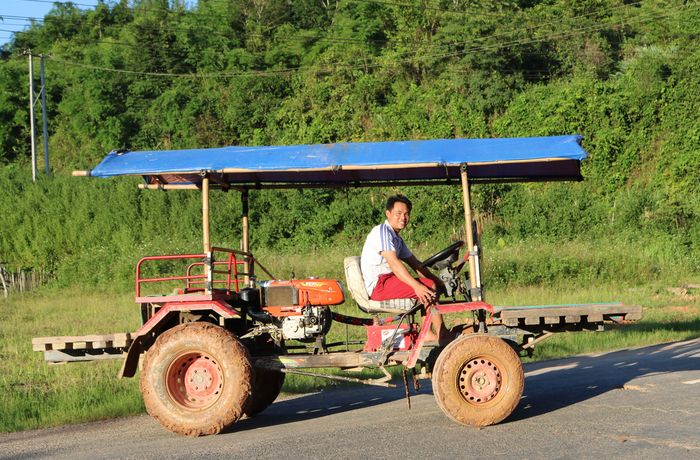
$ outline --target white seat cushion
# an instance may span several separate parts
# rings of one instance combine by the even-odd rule
[[[360,266],[360,256],[349,256],[344,259],[344,267],[347,285],[350,295],[357,303],[362,310],[368,313],[403,313],[413,308],[417,303],[417,299],[408,298],[379,301],[371,300],[366,290]]]

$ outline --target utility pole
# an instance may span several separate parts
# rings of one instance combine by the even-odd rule
[[[32,179],[35,183],[37,174],[36,168],[37,164],[36,157],[35,131],[34,120],[34,97],[33,74],[33,58],[31,50],[28,51],[29,63],[29,80],[30,124],[31,150],[32,172]]]
[[[50,177],[48,141],[48,122],[47,118],[46,95],[47,90],[45,80],[45,54],[40,54],[40,72],[41,90],[42,112],[43,136],[43,145],[44,155],[45,171],[46,177]]]

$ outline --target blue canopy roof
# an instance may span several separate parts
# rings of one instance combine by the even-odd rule
[[[581,135],[496,139],[452,139],[409,141],[249,147],[239,146],[204,149],[111,152],[90,172],[90,176],[105,177],[125,175],[141,175],[151,184],[188,185],[201,183],[202,174],[207,172],[215,184],[263,187],[282,186],[296,187],[306,185],[331,184],[360,185],[364,183],[391,182],[441,181],[459,178],[459,166],[467,163],[470,179],[485,180],[581,180],[580,163],[587,155],[580,145]]]

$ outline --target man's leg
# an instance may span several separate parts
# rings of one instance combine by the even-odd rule
[[[370,299],[378,301],[398,299],[405,298],[416,299],[417,297],[412,287],[402,281],[392,273],[388,273],[380,276],[375,287],[370,295]],[[435,291],[435,284],[432,280],[424,278],[415,278],[420,282]]]
[[[381,275],[376,286],[371,294],[370,298],[377,301],[401,298],[416,298],[414,290],[408,285],[400,280],[392,273],[384,275]],[[439,341],[451,338],[449,332],[445,326],[441,313],[433,313],[431,322],[432,330],[427,331],[425,338],[428,341]],[[435,290],[436,286],[433,280],[425,278],[416,278],[423,284]]]
[[[438,313],[434,313],[432,317],[432,321],[431,321],[434,334],[435,334],[435,340],[440,340],[440,339],[448,336],[449,332],[446,327],[442,318],[442,314]]]

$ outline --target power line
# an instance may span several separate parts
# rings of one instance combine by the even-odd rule
[[[74,62],[53,56],[49,56],[50,59],[68,65],[81,67],[101,71],[156,77],[179,78],[226,78],[287,75],[301,71],[312,71],[322,73],[329,73],[341,68],[349,70],[358,69],[375,68],[389,64],[398,64],[411,62],[416,57],[409,59],[402,59],[379,63],[369,63],[362,65],[336,64],[332,66],[300,67],[272,70],[193,74],[148,72],[109,68]],[[516,40],[509,42],[492,44],[469,48],[451,53],[439,54],[427,54],[419,57],[426,59],[443,59],[494,50],[536,43],[572,36],[583,33],[598,30],[617,25],[625,25],[617,23],[613,24],[600,24],[593,26],[585,27],[529,40]],[[639,23],[669,17],[682,12],[681,8],[674,10],[666,10],[666,14],[655,15],[639,18],[635,21],[628,21],[627,24]]]
[[[404,8],[409,8],[453,14],[474,14],[475,10],[461,11],[428,6],[425,4],[412,4],[393,2],[381,0],[345,0],[351,3],[368,3],[379,4],[389,6],[394,6]],[[501,17],[512,14],[510,12],[504,13],[489,13],[482,10],[477,10],[478,15],[494,17]]]
[[[559,21],[544,23],[537,26],[532,26],[522,30],[517,30],[496,34],[486,37],[477,37],[474,41],[483,41],[500,36],[513,36],[543,27],[550,27],[554,24],[561,22],[584,18],[596,14],[610,13],[618,9],[640,5],[641,1],[636,3],[625,4],[607,9],[596,10],[588,13],[563,19]],[[389,43],[391,40],[365,39],[356,39],[344,37],[330,37],[319,35],[312,36],[289,36],[280,40],[285,42],[313,40],[334,43],[354,43],[363,44],[372,43],[381,44]],[[159,23],[159,29],[164,32],[183,31],[189,32],[203,29],[201,24],[189,26],[180,23],[169,27]],[[376,3],[406,7],[406,4],[386,1],[372,0],[345,0],[351,3]],[[430,45],[431,49],[449,48],[460,44],[459,41],[434,45]],[[207,24],[206,28],[214,32],[208,34],[230,39],[228,34],[217,33],[218,29]],[[110,45],[141,47],[137,44],[133,45],[121,42],[108,41],[102,43]],[[225,18],[220,15],[206,15],[196,10],[191,10],[193,15]],[[138,10],[163,12],[165,9],[149,9],[145,7],[139,7]],[[73,2],[50,2],[46,0],[23,0],[32,1],[67,4],[76,4]],[[265,37],[259,34],[248,34],[249,37]],[[429,8],[440,11],[450,11],[437,8]],[[211,4],[219,0],[210,0]],[[221,0],[229,4],[228,0]],[[276,19],[283,20],[283,16]],[[137,10],[131,7],[132,12]],[[283,24],[279,24],[273,27],[278,27]]]
[[[87,4],[79,3],[71,1],[65,1],[43,0],[20,0],[20,1],[32,3],[56,4],[71,5],[79,6],[83,6],[91,8],[93,8],[97,5],[91,4]]]
[[[38,22],[43,22],[43,18],[34,17],[28,16],[24,16],[8,15],[0,13],[0,18],[6,18],[11,19],[28,21],[30,20]],[[0,21],[1,22],[5,23],[3,22],[5,21]]]
[[[135,71],[124,69],[109,68],[71,61],[51,55],[46,55],[50,60],[72,66],[80,67],[94,70],[134,75],[174,78],[198,78],[202,79],[211,78],[253,77],[263,76],[282,75],[292,73],[291,69],[275,70],[236,72],[212,73],[168,73],[140,71]]]
[[[344,37],[329,37],[320,35],[302,36],[293,36],[282,39],[282,41],[305,41],[310,40],[323,41],[333,43],[357,43],[361,44],[372,43],[389,43],[389,40],[364,39],[356,39]],[[514,36],[519,33],[524,33],[544,26],[551,27],[552,22],[538,26],[532,26],[522,30],[516,30],[512,32],[506,32],[485,37],[476,38],[475,40],[482,41],[500,36]],[[603,9],[566,19],[565,20],[581,19],[590,15],[608,13],[618,9],[639,4],[639,2],[607,9]],[[168,27],[163,25],[159,25],[159,29],[163,31],[190,31],[202,29],[201,25],[191,26],[187,26],[180,24],[175,27]],[[452,46],[459,45],[459,42],[452,42],[435,45],[431,45],[430,48],[448,48]],[[101,43],[110,45],[131,46],[141,47],[138,44],[132,45],[126,43],[113,41],[105,41]],[[218,33],[212,34],[230,39],[229,35]],[[388,2],[379,2],[379,3],[405,6],[403,4]],[[263,37],[261,34],[248,34],[248,36]],[[373,3],[377,3],[376,0],[363,0],[366,2]],[[216,31],[216,28],[209,26],[207,29]],[[55,2],[67,4],[73,2]],[[359,0],[347,0],[356,2]],[[223,16],[216,15],[221,19]]]
[[[516,39],[500,43],[488,43],[488,41],[500,36],[512,36],[520,33],[524,33],[540,28],[535,26],[507,34],[503,33],[475,39],[479,44],[474,46],[469,46],[461,50],[442,54],[429,53],[421,54],[425,49],[412,52],[414,56],[386,61],[386,55],[382,57],[383,62],[379,65],[370,58],[364,65],[335,64],[335,67],[354,69],[375,68],[381,65],[408,63],[413,62],[416,58],[425,59],[442,59],[471,54],[479,52],[526,45],[548,41],[558,38],[571,36],[581,33],[603,29],[617,25],[625,25],[617,23],[599,23],[594,25],[562,32],[533,39]],[[256,76],[271,75],[281,75],[301,71],[307,71],[328,72],[333,71],[332,63],[325,67],[302,66],[298,67],[273,70],[219,73],[186,74],[130,71],[122,69],[112,69],[69,61],[63,60],[66,65],[78,65],[104,71],[111,71],[141,75],[169,77],[208,78]],[[466,44],[458,42],[427,47],[431,50]],[[128,43],[109,41],[100,42],[111,45],[136,46]],[[605,12],[610,10],[599,10],[582,16]],[[664,15],[656,16],[651,15],[648,20],[664,17]],[[636,22],[642,22],[646,20],[638,17]],[[632,24],[636,21],[629,20],[624,23]],[[665,16],[670,16],[675,13],[670,13]],[[572,20],[577,17],[573,17],[566,20]],[[407,55],[409,51],[401,54]],[[548,53],[540,53],[544,56]],[[534,55],[539,53],[528,53]]]

